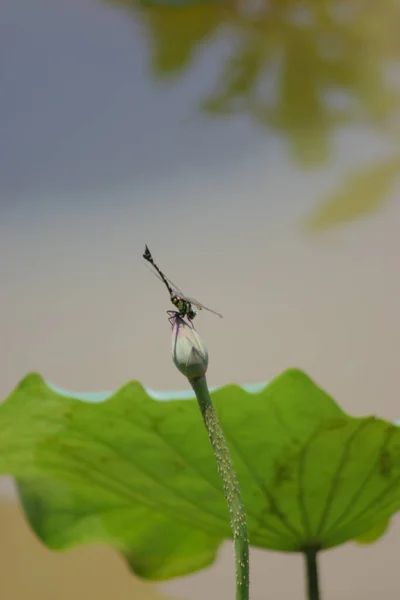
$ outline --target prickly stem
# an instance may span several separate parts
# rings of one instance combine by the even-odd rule
[[[222,479],[225,495],[228,505],[234,542],[236,575],[236,600],[248,600],[249,596],[249,547],[247,527],[245,512],[238,481],[234,469],[228,448],[216,413],[209,394],[205,374],[200,377],[189,379],[197,398],[200,409],[216,459],[219,472]]]

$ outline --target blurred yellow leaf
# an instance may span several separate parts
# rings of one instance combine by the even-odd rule
[[[309,216],[305,222],[305,226],[308,231],[315,232],[325,230],[346,222],[354,220],[372,213],[382,207],[387,200],[392,188],[400,175],[400,157],[396,156],[383,162],[368,166],[359,171],[352,174],[346,178],[341,187]]]

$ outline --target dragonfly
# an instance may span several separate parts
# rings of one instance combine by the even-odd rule
[[[155,271],[151,272],[164,283],[170,295],[170,300],[177,310],[175,311],[167,311],[171,325],[177,317],[182,319],[186,317],[190,324],[193,326],[192,322],[200,310],[204,309],[222,318],[223,316],[219,313],[207,307],[196,300],[187,296],[169,279],[165,275],[154,261],[151,252],[146,244],[143,258],[151,264]]]

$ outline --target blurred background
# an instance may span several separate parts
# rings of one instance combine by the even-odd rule
[[[400,208],[400,39],[398,35],[400,8],[398,0],[256,0],[194,3],[81,0],[2,0],[0,31],[0,397],[4,399],[27,372],[37,371],[56,385],[75,391],[114,390],[133,378],[156,390],[185,389],[185,381],[171,364],[169,327],[164,310],[171,308],[166,290],[147,270],[141,255],[146,242],[163,270],[186,292],[225,315],[223,321],[205,312],[198,317],[197,328],[210,350],[209,384],[266,382],[290,366],[304,369],[351,414],[399,418],[398,379],[400,352],[399,298]],[[212,569],[158,586],[137,580],[110,547],[88,547],[57,554],[46,550],[27,527],[9,481],[2,480],[0,508],[0,596],[6,600],[173,599],[232,598],[234,591],[232,547],[226,543]],[[399,599],[400,523],[394,519],[389,533],[374,545],[362,548],[349,544],[321,555],[323,599],[374,600],[380,591],[386,600]],[[252,600],[304,598],[302,557],[252,551]]]

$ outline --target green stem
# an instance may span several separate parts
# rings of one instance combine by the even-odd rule
[[[236,600],[248,600],[249,596],[249,545],[245,512],[238,481],[233,466],[228,447],[226,442],[208,390],[206,379],[204,375],[197,378],[189,379],[195,393],[200,409],[217,462],[219,472],[221,476],[230,515],[234,542],[236,575]]]
[[[319,585],[318,569],[317,558],[317,549],[313,548],[310,548],[305,551],[306,566],[307,574],[307,596],[308,600],[320,600]]]

